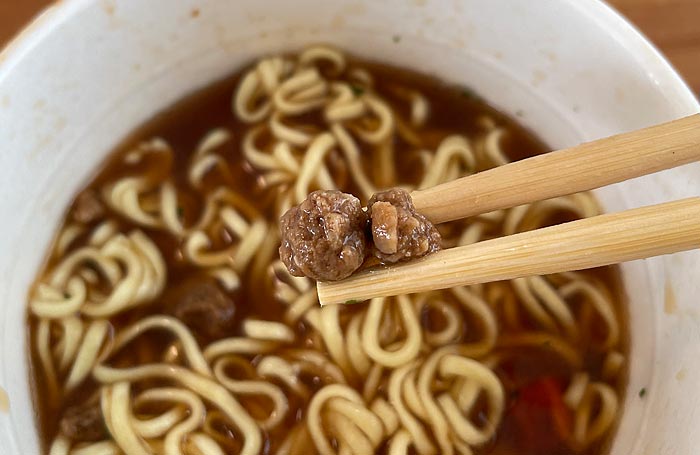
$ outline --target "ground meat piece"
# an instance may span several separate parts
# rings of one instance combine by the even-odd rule
[[[398,252],[398,215],[397,208],[392,205],[388,202],[375,202],[372,207],[372,232],[375,248],[385,254],[393,254]]]
[[[194,331],[198,338],[215,339],[226,337],[231,335],[234,328],[236,305],[232,298],[223,291],[216,282],[208,277],[196,277],[187,281],[168,292],[164,299],[167,312],[180,320]]]
[[[371,220],[371,229],[374,246],[372,253],[383,262],[392,263],[408,259],[421,257],[425,255],[439,250],[441,239],[439,232],[431,222],[421,214],[417,213],[408,192],[400,189],[392,189],[373,195],[368,204],[368,214]]]
[[[60,426],[61,432],[71,439],[77,441],[98,441],[104,439],[108,433],[103,419],[99,401],[91,403],[71,406],[66,409],[60,422]]]
[[[82,192],[76,199],[73,205],[71,212],[72,217],[75,221],[86,224],[90,223],[98,219],[104,215],[105,211],[104,207],[96,191],[89,189]]]
[[[354,196],[337,191],[314,191],[300,205],[292,208],[283,215],[280,221],[280,227],[282,240],[279,252],[282,260],[293,276],[304,276],[323,281],[332,281],[346,278],[361,266],[365,259],[366,243],[367,214],[363,211],[360,201]]]

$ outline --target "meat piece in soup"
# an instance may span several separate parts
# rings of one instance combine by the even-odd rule
[[[166,311],[180,320],[193,330],[195,334],[207,339],[215,339],[224,337],[232,333],[234,327],[236,311],[236,305],[232,298],[226,294],[212,278],[202,277],[193,277],[169,293],[172,297],[166,296]]]
[[[104,217],[105,211],[104,206],[100,200],[99,195],[94,190],[88,190],[81,193],[76,200],[71,211],[72,218],[76,221],[85,224],[89,224],[99,219]]]
[[[70,439],[81,441],[99,441],[107,436],[107,432],[99,402],[95,400],[89,403],[70,406],[65,410],[60,422],[60,430]]]

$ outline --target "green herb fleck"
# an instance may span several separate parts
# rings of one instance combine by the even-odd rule
[[[356,85],[351,85],[350,87],[353,93],[356,97],[362,96],[365,90],[363,87]]]
[[[639,392],[639,396],[640,398],[644,398],[645,397],[647,392],[646,389],[647,388],[641,388]]]
[[[71,298],[71,294],[67,292],[64,292],[63,295],[64,299],[69,299]]]
[[[178,218],[183,218],[184,214],[184,210],[182,206],[178,206],[177,209],[177,214]]]
[[[352,305],[358,303],[358,301],[354,299],[350,299],[345,302],[346,305]]]
[[[392,39],[394,43],[399,43],[401,40],[401,36],[399,35],[394,35]]]
[[[459,90],[461,97],[468,100],[479,100],[478,96],[474,93],[474,91],[468,88],[464,87],[460,87]]]

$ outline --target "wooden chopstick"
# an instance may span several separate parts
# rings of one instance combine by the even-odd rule
[[[700,247],[700,197],[688,199],[598,216],[481,242],[466,246],[447,249],[414,261],[388,267],[379,267],[363,271],[339,282],[319,282],[317,287],[320,304],[349,303],[374,298],[427,291],[500,280],[578,270],[692,249]]]
[[[700,160],[700,113],[681,119],[639,130],[610,137],[519,161],[429,188],[412,192],[411,196],[417,210],[431,220],[435,224],[541,200],[575,193],[592,189]]]

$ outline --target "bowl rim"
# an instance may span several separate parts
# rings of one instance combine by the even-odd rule
[[[643,32],[612,6],[604,0],[563,0],[580,13],[591,16],[607,30],[633,54],[644,59],[638,62],[649,74],[653,74],[657,83],[673,90],[678,99],[694,110],[700,110],[700,100],[696,96],[678,71],[661,51]],[[0,84],[13,69],[34,47],[38,45],[54,31],[55,27],[78,10],[90,4],[92,0],[55,0],[42,10],[9,41],[0,51]]]
[[[646,53],[647,61],[638,63],[645,66],[648,72],[655,75],[658,83],[674,89],[678,95],[682,95],[686,103],[696,110],[700,110],[700,99],[692,90],[684,78],[657,46],[634,24],[619,11],[604,0],[590,0],[586,2],[574,0],[566,0],[571,6],[577,9],[583,14],[592,14],[611,32],[615,35],[617,39],[627,44],[627,49],[634,49],[636,55],[642,56]],[[663,80],[657,79],[663,75]]]
[[[695,96],[679,74],[654,45],[650,43],[646,37],[610,6],[599,0],[560,0],[565,4],[580,14],[587,16],[602,26],[603,32],[623,45],[631,56],[635,57],[634,63],[659,85],[668,89],[668,104],[677,103],[687,109],[698,111],[700,107]],[[7,47],[0,51],[0,86],[26,58],[30,58],[34,50],[41,46],[55,34],[62,24],[83,9],[92,5],[94,0],[66,0],[51,5],[41,13],[9,43]]]

